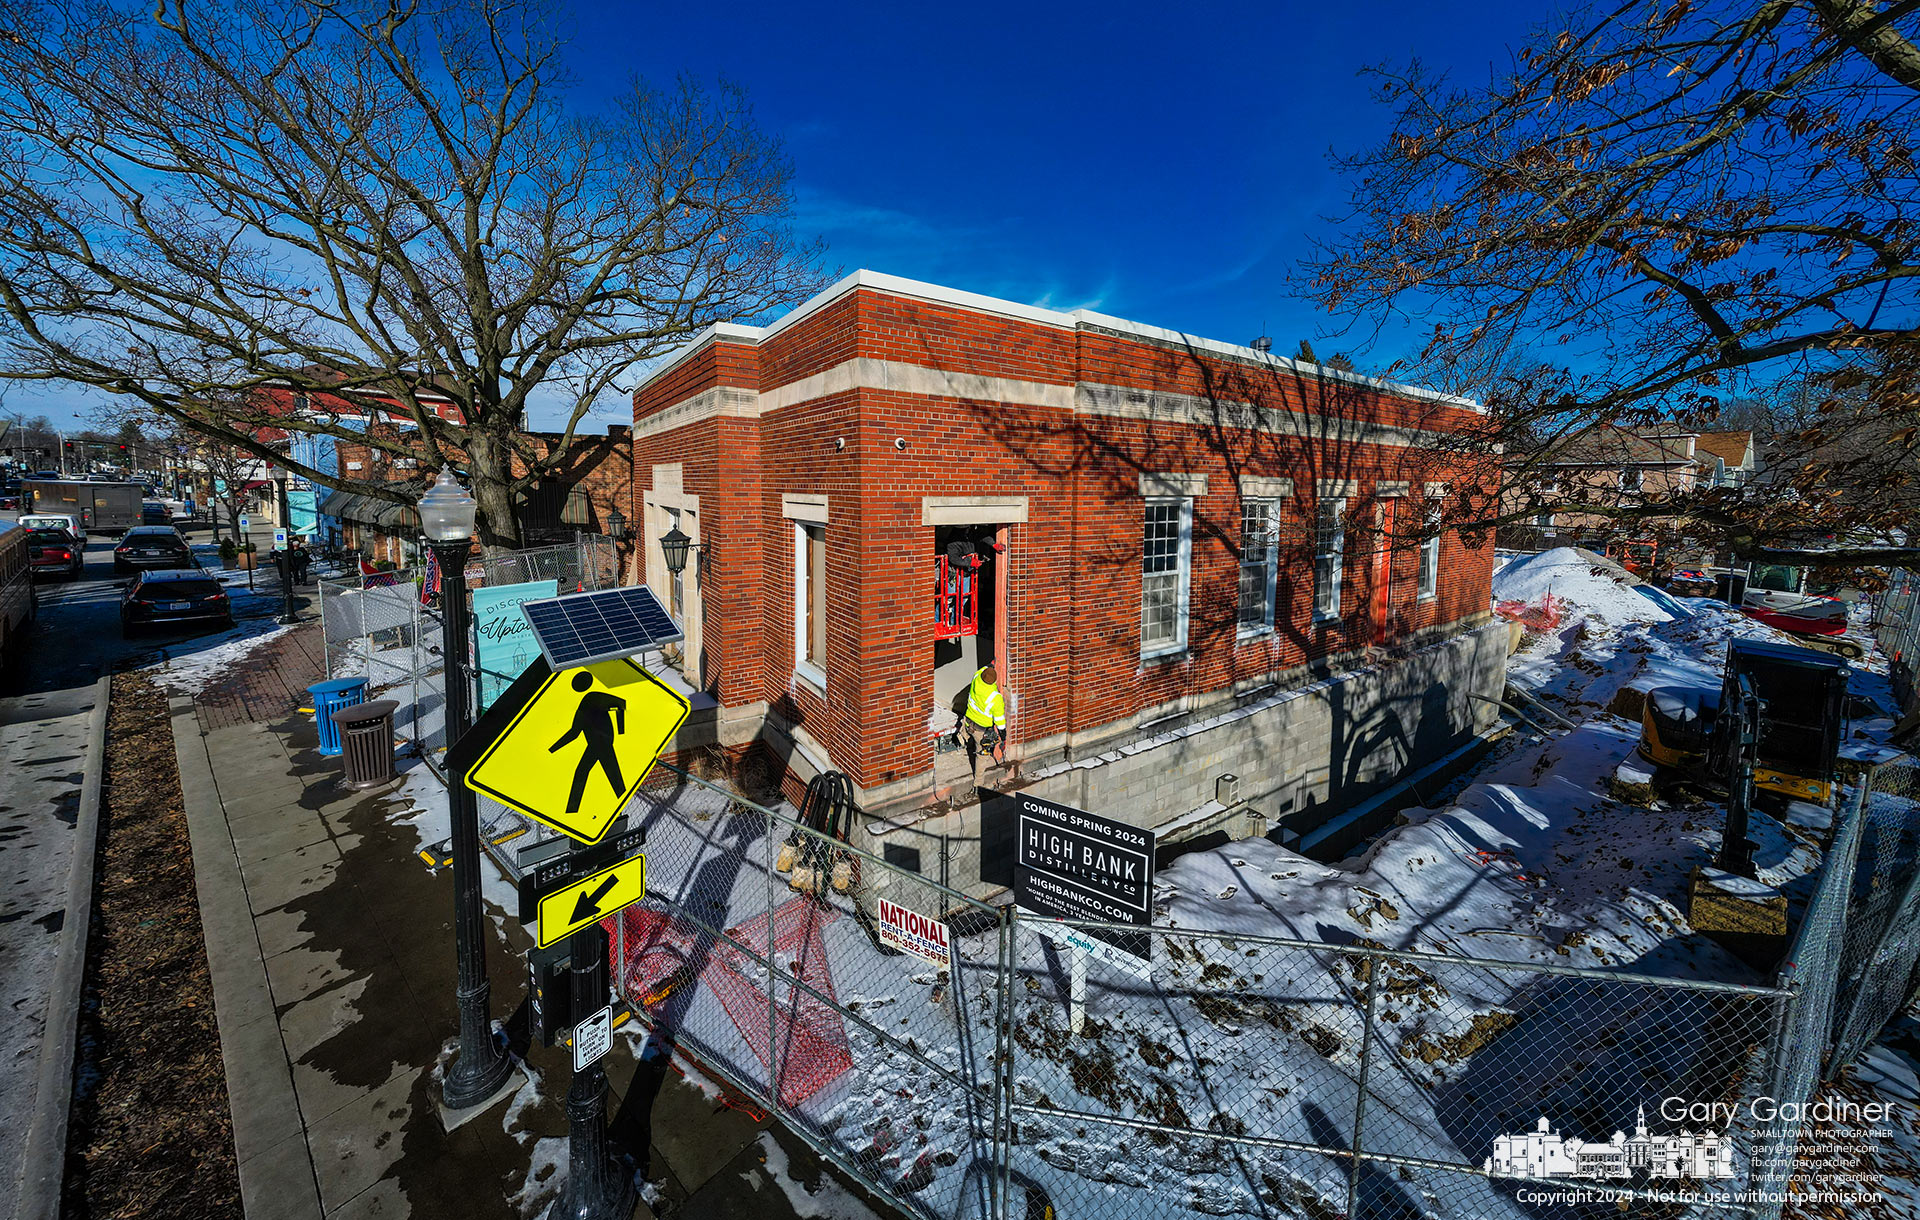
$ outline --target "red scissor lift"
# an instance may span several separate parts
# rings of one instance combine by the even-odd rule
[[[935,635],[938,641],[978,635],[980,572],[983,561],[970,542],[953,542],[938,556]]]

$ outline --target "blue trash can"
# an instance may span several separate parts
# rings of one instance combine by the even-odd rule
[[[342,753],[342,741],[339,728],[332,719],[333,712],[365,702],[368,681],[364,676],[327,680],[307,687],[313,697],[315,719],[319,740],[319,752],[324,755],[338,755]]]

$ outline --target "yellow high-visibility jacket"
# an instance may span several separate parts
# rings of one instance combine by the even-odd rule
[[[997,686],[986,683],[983,678],[984,667],[974,675],[970,688],[966,714],[968,719],[980,726],[1004,729],[1005,719],[1004,702]]]

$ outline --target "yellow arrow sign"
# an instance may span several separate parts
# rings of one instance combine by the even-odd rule
[[[587,876],[541,898],[537,910],[537,933],[539,947],[547,947],[583,928],[604,919],[646,895],[645,856],[641,854]]]
[[[585,843],[599,842],[642,782],[660,749],[670,740],[691,709],[686,699],[631,660],[623,658],[551,674],[468,770],[464,781],[473,789]]]

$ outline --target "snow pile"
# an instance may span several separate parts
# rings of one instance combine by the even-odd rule
[[[1633,622],[1652,623],[1671,621],[1675,616],[1635,590],[1639,581],[1617,565],[1571,547],[1561,547],[1503,565],[1494,577],[1493,592],[1496,601],[1535,602],[1549,594],[1566,604],[1572,617],[1597,617],[1614,624]]]

